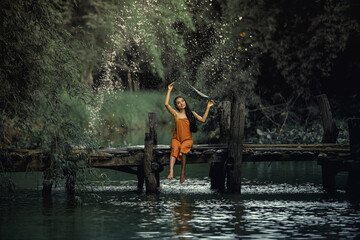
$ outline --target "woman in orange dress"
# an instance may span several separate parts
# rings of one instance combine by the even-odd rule
[[[179,96],[174,99],[175,111],[169,104],[170,95],[173,88],[174,81],[168,86],[168,90],[165,101],[165,106],[174,118],[175,122],[175,130],[171,142],[170,168],[169,170],[168,179],[173,179],[173,170],[176,159],[182,162],[181,167],[180,183],[183,183],[185,180],[185,176],[186,154],[190,151],[193,144],[192,132],[197,132],[196,120],[201,122],[205,122],[209,112],[210,108],[214,103],[211,101],[208,102],[206,110],[203,116],[199,116],[196,112],[191,111],[184,98]]]

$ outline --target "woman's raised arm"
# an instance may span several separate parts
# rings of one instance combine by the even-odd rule
[[[197,120],[204,123],[206,121],[209,111],[212,105],[213,107],[214,103],[214,102],[210,100],[209,99],[206,110],[203,116],[202,117],[200,116],[195,112],[193,112],[194,115]]]
[[[175,117],[176,116],[176,112],[169,104],[170,95],[173,88],[173,86],[175,82],[172,83],[168,85],[168,90],[165,100],[165,106],[170,113]]]

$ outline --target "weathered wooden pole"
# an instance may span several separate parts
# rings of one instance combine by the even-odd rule
[[[338,173],[341,166],[339,163],[340,162],[336,162],[328,161],[328,159],[321,163],[322,169],[322,181],[323,187],[326,192],[330,194],[334,194],[336,191],[336,186],[335,177],[337,173]]]
[[[152,137],[153,141],[153,145],[155,146],[158,144],[157,133],[157,117],[156,113],[152,112],[150,112],[148,113],[149,119],[149,132]],[[156,178],[157,183],[157,187],[160,187],[160,173],[163,169],[162,165],[156,164],[153,160],[151,166]]]
[[[230,132],[230,123],[231,109],[231,105],[230,101],[223,101],[225,102],[220,102],[218,105],[219,123],[220,131],[220,135],[219,142],[222,144],[227,144],[229,140]],[[225,184],[226,172],[225,167],[223,163],[218,163],[212,162],[210,168],[209,177],[210,175],[211,183],[211,189],[222,191],[225,190]]]
[[[327,97],[324,93],[316,97],[318,103],[319,109],[321,115],[323,126],[323,134],[322,143],[336,143],[339,131],[333,119],[331,110],[329,102]],[[336,192],[336,188],[335,177],[339,170],[339,163],[337,162],[321,161],[322,171],[322,179],[323,187],[326,192],[331,194]]]
[[[352,196],[359,198],[360,196],[360,119],[358,118],[353,118],[348,120],[349,133],[350,143],[350,148],[351,156],[354,161],[351,164],[349,171],[347,186],[347,193]]]
[[[158,171],[154,170],[152,166],[154,161],[153,154],[154,139],[156,135],[156,114],[154,113],[149,113],[149,133],[145,134],[144,160],[143,165],[145,178],[146,188],[146,193],[154,193],[158,191],[159,183],[158,181],[160,177],[156,176],[160,173]]]
[[[231,114],[231,102],[229,101],[223,101],[218,104],[219,121],[220,133],[220,140],[219,138],[220,143],[225,144],[227,144],[229,140],[230,134]]]
[[[144,172],[144,167],[145,166],[141,165],[137,167],[137,180],[138,178],[137,188],[138,192],[142,192],[143,190],[144,183],[145,179]]]
[[[324,131],[323,134],[322,143],[336,143],[337,138],[339,133],[339,131],[337,127],[333,118],[329,102],[327,97],[325,94],[321,94],[316,97],[322,119],[323,127]]]
[[[238,95],[234,93],[233,99],[231,105],[231,125],[230,134],[228,146],[227,173],[227,191],[234,193],[241,193],[241,169],[243,148],[244,134],[245,112],[245,102],[246,98],[245,94]]]
[[[148,113],[149,121],[149,132],[153,140],[153,145],[157,146],[157,117],[156,113],[152,112],[150,112]]]
[[[144,169],[146,188],[146,193],[152,193],[157,192],[157,183],[155,174],[152,171],[151,165],[153,160],[153,140],[150,134],[146,133],[145,141],[144,158]]]

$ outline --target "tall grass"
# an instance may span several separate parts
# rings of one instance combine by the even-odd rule
[[[130,92],[117,92],[117,93],[106,95],[103,107],[100,113],[102,117],[106,122],[110,126],[117,128],[125,128],[129,131],[138,130],[144,130],[146,126],[146,122],[148,119],[148,112],[155,112],[158,118],[158,122],[162,124],[166,123],[169,119],[169,116],[164,106],[164,95],[157,92],[138,92],[134,93]]]
[[[147,126],[149,112],[155,112],[157,115],[158,124],[160,128],[167,127],[170,119],[168,114],[164,106],[164,95],[157,92],[117,92],[105,96],[103,106],[100,112],[100,120],[97,125],[97,136],[102,146],[114,147],[131,144],[144,144],[144,136]]]

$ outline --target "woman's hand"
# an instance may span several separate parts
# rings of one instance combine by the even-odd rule
[[[208,107],[210,107],[214,105],[214,101],[213,100],[209,100],[207,106]]]
[[[172,82],[172,83],[168,85],[168,90],[172,90],[173,88],[173,86],[175,82]]]

